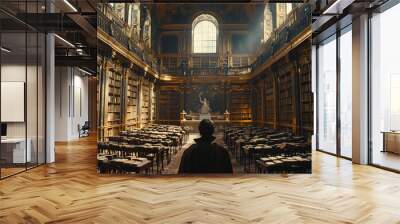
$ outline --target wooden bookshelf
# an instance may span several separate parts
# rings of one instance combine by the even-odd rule
[[[314,106],[313,100],[312,85],[311,70],[310,65],[308,62],[307,64],[301,65],[300,68],[300,75],[299,79],[300,89],[300,100],[301,108],[300,108],[302,123],[303,128],[306,128],[312,130],[313,126],[313,104]]]
[[[128,130],[138,127],[138,107],[137,109],[138,101],[138,92],[139,78],[137,74],[132,70],[128,70],[126,78],[126,86],[125,90],[126,90],[125,100],[126,106],[125,105],[126,110],[125,115],[125,129]]]
[[[259,122],[262,121],[262,109],[263,101],[262,103],[263,98],[262,94],[263,88],[263,82],[259,82],[255,85],[255,88],[252,88],[252,108],[253,112],[252,117],[253,121]]]
[[[180,103],[180,94],[178,91],[172,90],[160,90],[159,93],[159,100],[158,115],[159,119],[158,120],[162,122],[167,121],[179,121],[180,109],[178,103],[179,101]]]
[[[112,68],[107,69],[106,74],[107,79],[106,92],[106,120],[104,125],[105,131],[105,136],[112,136],[118,134],[121,128],[120,127],[122,122],[121,118],[122,114],[121,109],[121,104],[122,82],[122,72],[120,67],[116,66]]]
[[[97,101],[96,99],[97,106],[96,106],[98,115],[97,113],[99,123],[97,123],[97,128],[96,126],[97,132],[97,140],[99,141],[103,140],[104,134],[103,129],[99,128],[103,126],[103,122],[102,124],[104,114],[101,111],[102,108],[100,107],[102,99],[100,92],[102,88],[101,78],[103,73],[103,65],[102,60],[103,58],[98,56],[97,59],[97,78],[98,76],[97,83],[97,97],[96,95]]]
[[[271,75],[269,75],[265,80],[265,114],[264,121],[269,123],[273,123],[275,122],[276,114],[276,108],[275,93],[276,91],[274,81],[275,81],[273,76]]]
[[[292,74],[288,71],[286,71],[281,74],[279,74],[279,85],[278,83],[279,89],[279,125],[283,126],[284,127],[288,127],[292,125],[292,121],[294,117],[293,108],[293,87]]]
[[[151,121],[152,123],[156,121],[156,109],[157,103],[155,87],[154,83],[151,83],[151,86],[150,91],[151,95],[150,100],[151,98]]]
[[[233,89],[231,93],[230,106],[230,119],[235,121],[236,120],[250,120],[252,119],[251,112],[251,104],[250,106],[251,98],[251,91],[248,89],[243,89],[237,90]]]
[[[150,84],[148,80],[144,80],[142,81],[141,92],[141,112],[140,118],[141,116],[141,127],[148,125],[150,122]]]

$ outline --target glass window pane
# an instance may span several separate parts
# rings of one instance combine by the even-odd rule
[[[194,53],[216,53],[216,48],[217,30],[216,26],[213,22],[205,20],[205,21],[198,22],[194,28],[193,34],[194,48]]]
[[[336,105],[336,57],[336,37],[334,36],[324,43],[320,44],[318,51],[318,121],[318,145],[319,149],[332,153],[336,153]]]
[[[45,35],[33,29],[23,25],[13,25],[21,23],[16,22],[14,18],[3,12],[0,12],[0,20],[3,22],[0,31],[1,59],[0,58],[1,74],[1,109],[2,137],[0,151],[0,177],[3,178],[10,175],[36,166],[37,164],[45,162],[45,73],[44,64],[45,66]],[[44,13],[46,0],[38,0],[35,1],[1,1],[0,5],[6,7],[10,10],[21,16],[25,13]],[[15,23],[10,23],[7,21],[15,21]]]
[[[27,79],[26,83],[27,93],[26,97],[27,109],[27,138],[31,153],[30,154],[30,161],[27,165],[29,167],[33,167],[37,165],[37,156],[38,158],[37,150],[38,146],[37,135],[37,115],[37,97],[38,65],[37,67],[38,59],[38,48],[37,50],[38,42],[38,36],[36,32],[28,32],[27,35],[28,52],[27,73]]]
[[[25,170],[26,163],[31,161],[30,141],[26,142],[26,133],[25,106],[26,76],[28,67],[26,62],[27,50],[27,36],[25,32],[3,32],[1,35],[1,48],[7,50],[1,50],[1,106],[1,122],[2,126],[1,153],[1,170],[2,178]]]
[[[379,14],[375,14],[371,20],[372,38],[371,36],[372,46],[372,53],[371,57],[372,61],[371,88],[371,107],[372,159],[372,163],[393,169],[400,170],[400,115],[399,111],[400,79],[400,64],[398,58],[398,52],[400,52],[400,46],[398,41],[400,38],[400,32],[393,27],[398,27],[398,21],[400,21],[400,4],[397,5]],[[387,137],[389,138],[384,139],[383,132],[388,132]]]
[[[340,108],[341,134],[340,138],[341,144],[340,148],[342,157],[343,156],[351,158],[352,156],[352,33],[350,28],[350,30],[342,34],[340,38],[340,70],[341,68],[340,77]]]

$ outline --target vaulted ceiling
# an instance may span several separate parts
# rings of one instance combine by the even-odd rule
[[[158,24],[191,24],[195,16],[201,13],[209,13],[213,15],[217,18],[218,22],[224,24],[246,24],[253,23],[257,21],[261,18],[264,7],[264,3],[244,4],[243,3],[237,4],[220,4],[222,3],[214,4],[189,4],[186,3],[182,4],[153,4],[149,7],[152,7],[153,20],[155,19]]]

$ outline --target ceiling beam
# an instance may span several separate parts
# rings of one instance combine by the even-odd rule
[[[95,39],[97,38],[97,29],[90,24],[87,19],[82,16],[83,15],[77,14],[68,14],[67,16],[79,26],[91,37]]]
[[[93,69],[91,70],[96,70],[96,59],[95,57],[85,56],[55,56],[55,65],[58,66],[67,66],[86,67]]]

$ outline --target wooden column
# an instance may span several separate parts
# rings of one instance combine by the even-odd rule
[[[123,66],[122,69],[121,89],[121,117],[122,129],[125,130],[126,130],[127,121],[126,117],[127,109],[127,92],[128,74],[128,70],[127,68]]]
[[[109,78],[108,78],[110,70],[112,69],[112,64],[108,59],[105,63],[104,74],[104,81],[103,79],[104,85],[104,91],[103,93],[104,101],[103,127],[103,135],[102,137],[104,138],[108,136],[108,117],[107,117],[109,109],[108,107],[109,99],[108,95],[109,93]]]
[[[228,84],[227,83],[226,90],[226,97],[225,95],[226,101],[226,110],[231,113],[231,99],[232,95],[231,97],[232,90],[231,86]]]
[[[261,123],[264,128],[265,125],[265,97],[266,99],[265,94],[266,94],[265,91],[265,75],[264,75],[261,80],[260,84],[261,88]]]
[[[275,113],[274,124],[273,128],[278,128],[279,124],[279,110],[280,112],[279,105],[279,73],[274,71],[273,70],[273,74],[274,78],[273,77],[274,83],[274,95],[275,109]]]
[[[142,126],[141,114],[142,110],[142,92],[143,76],[141,76],[140,78],[139,76],[138,82],[137,105],[137,127],[141,128]]]
[[[100,57],[102,58],[97,61],[100,65],[100,73],[98,74],[99,82],[98,86],[99,96],[98,102],[99,106],[98,118],[97,131],[97,140],[102,141],[104,137],[105,114],[106,103],[105,100],[106,78],[107,62],[104,57]]]
[[[183,84],[179,86],[180,101],[179,104],[179,112],[183,112],[181,111],[184,110],[185,102],[185,85]]]
[[[160,115],[159,116],[160,110],[160,92],[159,83],[157,83],[155,84],[156,90],[155,89],[156,99],[156,111],[155,109],[156,117],[156,123],[159,123]]]
[[[294,62],[294,67],[293,65],[294,71],[292,75],[293,75],[293,83],[294,109],[294,132],[298,134],[300,133],[301,129],[301,113],[300,90],[299,74],[298,69],[297,62]]]

